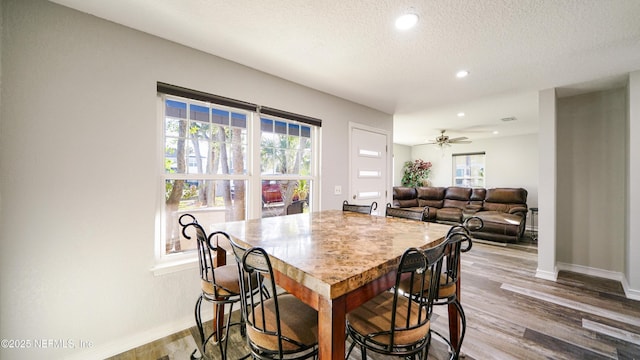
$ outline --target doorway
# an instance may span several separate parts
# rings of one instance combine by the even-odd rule
[[[349,165],[350,173],[348,198],[350,203],[366,205],[375,201],[378,206],[372,213],[378,215],[384,215],[384,211],[388,198],[388,173],[390,158],[388,154],[390,136],[386,131],[365,126],[360,124],[350,123],[350,146]]]

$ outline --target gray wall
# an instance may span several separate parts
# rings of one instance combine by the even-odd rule
[[[557,187],[557,258],[559,262],[617,272],[623,272],[624,254],[626,202],[627,102],[627,89],[623,88],[558,99],[557,104],[557,148],[558,152]]]
[[[640,198],[634,186],[640,178],[640,153],[637,148],[639,134],[638,127],[640,114],[637,110],[640,103],[640,70],[629,74],[627,88],[602,91],[571,97],[558,98],[555,89],[548,89],[540,92],[540,147],[540,168],[546,171],[540,175],[540,216],[537,277],[554,280],[559,270],[568,270],[620,281],[628,298],[640,300],[640,264],[636,259],[640,242],[638,227],[632,222],[637,218],[634,205]]]
[[[348,155],[348,122],[355,121],[393,133],[391,116],[204,53],[44,1],[16,1],[2,1],[3,20],[1,57],[0,186],[0,337],[12,339],[72,339],[92,342],[92,347],[16,351],[1,349],[0,358],[103,358],[193,325],[193,306],[200,289],[195,268],[157,276],[150,270],[155,264],[156,211],[158,204],[161,145],[156,97],[157,80],[323,119],[321,176],[322,208],[339,208],[343,198],[332,195],[335,184],[348,189],[347,161],[334,161]]]

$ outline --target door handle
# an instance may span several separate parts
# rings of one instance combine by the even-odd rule
[[[357,199],[356,198],[356,195],[353,195],[353,200]]]

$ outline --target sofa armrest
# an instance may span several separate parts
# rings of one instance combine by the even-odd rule
[[[509,213],[512,214],[521,215],[521,216],[526,218],[526,213],[527,215],[528,209],[525,207],[514,207],[509,210]]]

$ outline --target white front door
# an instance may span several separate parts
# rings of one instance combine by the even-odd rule
[[[368,205],[375,201],[377,204],[377,209],[372,212],[378,215],[384,215],[387,201],[388,147],[387,143],[389,136],[384,130],[370,128],[356,124],[350,124],[350,144],[351,142],[349,162],[350,160],[350,185],[348,197],[349,203]]]

